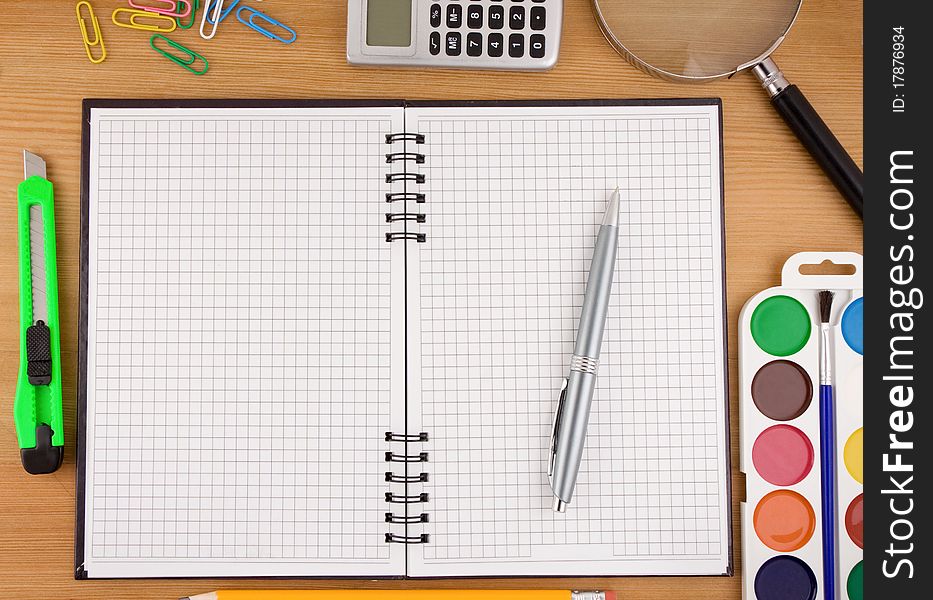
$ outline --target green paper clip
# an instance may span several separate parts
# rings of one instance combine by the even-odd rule
[[[20,337],[20,363],[13,406],[15,427],[24,468],[30,474],[54,473],[62,463],[64,445],[62,395],[62,377],[53,191],[52,183],[46,179],[46,162],[37,155],[24,151],[25,180],[18,187]]]
[[[155,34],[150,40],[150,44],[153,49],[175,63],[183,67],[196,75],[202,75],[206,73],[209,67],[207,59],[201,55],[170,39],[163,35]],[[173,54],[169,51],[159,48],[156,44],[157,37],[163,40],[170,46],[184,53],[186,57],[180,57]],[[204,64],[203,70],[198,70],[192,67],[196,62],[199,58]]]
[[[189,21],[186,25],[182,23],[182,17],[176,17],[177,25],[179,29],[190,29],[193,25],[195,21],[195,13],[200,7],[200,0],[192,0],[192,8],[189,17]],[[180,12],[182,9],[182,3],[176,0],[176,12]]]

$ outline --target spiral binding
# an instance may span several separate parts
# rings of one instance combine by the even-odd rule
[[[413,201],[417,203],[425,203],[425,194],[421,193],[405,192],[390,192],[385,194],[386,203],[391,203],[399,200],[406,201]]]
[[[414,221],[418,223],[426,223],[426,215],[423,213],[386,213],[386,222],[389,223],[400,221]]]
[[[422,134],[411,133],[405,132],[407,133],[402,133],[386,134],[385,136],[386,144],[391,144],[398,141],[413,141],[417,144],[423,144],[425,141],[425,136]]]
[[[411,239],[417,242],[426,242],[426,235],[422,233],[408,232],[386,232],[386,241],[390,242],[403,239]]]
[[[426,180],[425,175],[419,173],[403,172],[396,172],[392,173],[387,173],[385,177],[385,183],[391,183],[399,181],[411,181],[418,184],[423,184]]]
[[[404,463],[427,462],[428,460],[428,452],[422,452],[416,455],[398,454],[391,452],[385,452],[385,462],[400,462]]]
[[[429,437],[427,432],[421,432],[417,434],[397,434],[390,432],[385,432],[385,441],[390,442],[424,442],[428,441]]]
[[[423,472],[417,475],[396,475],[391,472],[385,472],[385,481],[393,483],[422,483],[428,481],[428,473]]]
[[[424,533],[416,536],[404,536],[391,533],[385,533],[385,541],[388,543],[416,544],[429,543],[429,534]]]
[[[392,492],[385,492],[385,501],[389,503],[400,504],[404,504],[425,503],[429,501],[429,494],[426,492],[412,495],[396,494]]]
[[[428,513],[420,513],[419,515],[403,516],[398,516],[388,511],[385,515],[385,522],[397,524],[410,524],[425,523],[429,522],[429,517]]]
[[[401,151],[387,152],[384,157],[387,164],[401,163],[404,167],[397,171],[391,171],[385,174],[385,183],[390,184],[398,182],[403,183],[403,192],[392,191],[385,194],[386,203],[401,201],[407,206],[408,200],[420,204],[425,203],[425,195],[420,192],[410,191],[409,186],[424,184],[426,179],[424,174],[411,171],[406,167],[410,164],[425,164],[425,154],[413,151],[407,146],[411,143],[416,145],[425,143],[425,135],[408,132],[385,134],[385,140],[388,145],[399,143],[403,144]],[[426,234],[408,230],[407,222],[420,223],[426,223],[426,217],[424,213],[408,213],[407,208],[400,212],[393,211],[386,213],[386,223],[404,222],[406,227],[401,231],[391,231],[386,233],[386,241],[391,242],[399,240],[411,240],[421,243],[426,242]]]
[[[388,469],[384,474],[384,479],[387,484],[400,485],[404,487],[385,492],[384,499],[387,504],[403,508],[385,512],[385,523],[392,525],[401,525],[404,529],[400,532],[386,531],[384,537],[385,543],[416,544],[429,543],[429,534],[424,532],[418,533],[411,531],[416,525],[429,523],[429,513],[425,511],[410,513],[409,506],[429,503],[429,492],[410,488],[429,481],[429,474],[421,469],[416,473],[408,473],[408,463],[419,463],[423,464],[428,462],[428,452],[424,451],[415,453],[408,450],[408,445],[428,442],[429,436],[427,432],[411,433],[398,433],[386,431],[383,438],[387,443],[403,445],[400,452],[390,451],[385,452],[385,462],[390,463],[403,463],[405,471],[400,474]]]
[[[425,155],[420,153],[404,152],[386,153],[386,163],[391,163],[400,161],[413,160],[417,164],[423,164],[425,161]]]
[[[401,514],[391,511],[385,513],[385,522],[392,525],[401,525],[405,529],[400,533],[386,531],[384,537],[386,543],[415,544],[429,543],[429,533],[412,534],[410,530],[414,525],[428,523],[429,519],[428,512],[409,514],[409,505],[426,504],[429,500],[428,492],[409,488],[429,482],[429,474],[421,469],[416,473],[409,473],[409,463],[428,463],[428,452],[409,453],[408,444],[428,442],[429,437],[425,431],[415,434],[387,432],[384,436],[385,442],[403,444],[402,452],[386,451],[384,457],[386,463],[399,463],[405,466],[402,474],[389,470],[384,472],[384,480],[388,485],[402,486],[401,491],[386,491],[384,499],[387,504],[402,507]],[[409,170],[407,166],[425,164],[425,155],[410,148],[409,144],[419,145],[425,142],[425,135],[409,132],[386,134],[385,139],[387,145],[402,143],[401,151],[386,152],[385,156],[386,164],[401,164],[403,168],[385,173],[386,184],[401,182],[403,191],[390,191],[385,194],[385,201],[390,204],[401,201],[404,208],[400,211],[385,212],[386,223],[404,223],[403,231],[387,231],[385,237],[387,242],[402,240],[426,241],[426,234],[408,230],[408,223],[426,223],[426,214],[422,212],[408,212],[407,203],[425,204],[425,193],[415,191],[414,186],[425,183],[425,175]]]

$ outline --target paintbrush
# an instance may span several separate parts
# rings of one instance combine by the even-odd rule
[[[834,293],[826,290],[819,292],[820,334],[819,362],[820,376],[820,411],[821,481],[824,595],[825,600],[835,600],[836,574],[836,566],[835,463],[835,436],[834,427],[835,421],[830,341],[831,337],[830,320]]]

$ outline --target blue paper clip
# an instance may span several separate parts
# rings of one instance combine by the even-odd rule
[[[257,10],[245,5],[240,7],[236,14],[237,20],[265,36],[271,39],[280,41],[287,44],[294,42],[297,38],[297,34],[294,30],[280,22]],[[291,37],[286,39],[253,22],[257,18],[271,25],[282,29],[290,33]],[[244,18],[243,13],[245,12],[249,13],[248,18]]]
[[[222,22],[233,10],[238,4],[240,0],[228,0],[231,4],[227,4],[225,2],[217,22],[218,23]],[[218,0],[210,0],[207,7],[207,22],[213,25],[214,21],[212,17],[217,1]]]

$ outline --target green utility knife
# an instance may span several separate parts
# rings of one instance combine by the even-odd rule
[[[41,157],[24,150],[25,179],[18,188],[19,285],[20,289],[20,363],[14,405],[14,420],[24,468],[30,474],[53,473],[62,464],[64,444],[61,377],[60,336],[53,195],[53,184],[46,179],[46,164]]]

